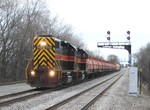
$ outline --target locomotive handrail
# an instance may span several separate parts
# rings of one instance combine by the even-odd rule
[[[32,60],[31,59],[27,59],[28,62],[26,67],[25,70],[26,77],[27,79],[27,74],[29,65],[30,65]]]
[[[60,68],[60,71],[62,71],[61,64],[60,66],[60,61],[58,61],[58,64],[56,61],[55,59],[55,62],[57,66],[56,67],[58,66],[59,67],[58,72]]]

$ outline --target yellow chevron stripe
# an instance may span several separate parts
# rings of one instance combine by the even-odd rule
[[[39,55],[38,59],[41,60],[43,56],[44,53],[43,53]]]
[[[46,56],[48,55],[45,54],[45,52],[42,52],[39,56],[38,58],[41,59],[43,59],[41,58],[45,55],[48,60],[50,58]]]
[[[34,66],[36,66],[36,64],[39,65],[37,64],[38,60],[37,60],[35,61],[34,62]]]
[[[41,65],[43,66],[47,66],[48,65],[44,62],[43,61]]]
[[[34,45],[36,45],[36,43],[38,40],[39,39],[35,37],[34,40]]]
[[[50,46],[52,46],[52,43],[51,43],[46,39],[43,40]]]
[[[55,51],[55,48],[51,49],[54,51]]]
[[[34,52],[34,56],[37,56],[37,53],[41,51],[43,50],[41,50],[35,49]]]
[[[41,60],[40,58],[39,64],[43,62],[44,61],[46,61],[46,58],[44,57],[43,56]],[[44,66],[45,66],[45,65],[44,64]]]
[[[44,66],[51,66],[49,67],[53,68],[53,66],[50,62],[45,63],[47,59],[44,57],[40,60],[39,64],[40,63],[43,63],[40,65]],[[48,65],[46,64],[48,63]],[[44,63],[44,61],[45,61],[45,62]]]
[[[54,50],[50,50],[50,52],[54,55],[55,55],[54,51],[55,52]]]
[[[47,58],[51,63],[54,63],[47,55],[46,53],[43,52],[42,54],[39,56],[39,59],[37,61],[35,61],[35,65],[37,62],[39,60],[39,63],[41,63],[42,62],[42,60],[44,60],[47,61]],[[45,57],[46,57],[46,58]],[[44,58],[44,59],[43,58]]]
[[[49,59],[49,55],[48,57],[47,53],[44,52],[42,53],[44,57],[44,54],[46,58]]]
[[[39,52],[34,58],[34,67],[35,65],[36,67],[39,63],[38,64],[37,63],[38,62],[39,62],[39,58],[38,57],[42,52],[42,50],[39,50],[41,51],[37,51]],[[36,66],[35,64],[37,64]]]
[[[53,67],[53,66],[49,61],[48,64],[52,69]]]
[[[34,46],[34,52],[37,50]]]
[[[55,46],[55,43],[53,42],[54,38],[49,39],[51,43]],[[53,39],[53,40],[52,39]]]
[[[50,54],[48,54],[53,60],[55,55],[54,52],[52,51],[49,52],[48,50],[44,50],[48,53]],[[51,52],[53,55],[53,56],[49,53]]]
[[[34,56],[34,59],[38,59],[36,58],[39,57],[43,50],[38,51],[38,52],[37,56],[35,52]],[[36,55],[36,56],[35,57],[35,55]]]
[[[36,69],[39,64],[45,66],[51,66],[49,67],[53,68],[55,64],[55,62],[53,62],[55,59],[55,47],[54,47],[50,50],[45,49],[47,48],[38,49],[35,47],[40,46],[41,41],[45,41],[47,44],[47,46],[55,46],[55,41],[54,43],[55,39],[51,37],[37,37],[35,38],[34,39],[34,69]]]
[[[39,59],[35,60],[34,61],[34,65],[35,67],[37,63],[38,66],[39,62],[38,64],[39,60]]]
[[[44,52],[39,52],[38,55],[35,56],[35,60],[38,56],[38,59],[41,59],[43,56],[44,54],[48,60],[50,57]],[[54,59],[52,55],[50,54],[49,54],[52,58],[53,59]]]
[[[34,67],[33,69],[35,70],[38,66],[39,65],[35,66]]]
[[[40,44],[41,38],[39,36],[38,38],[34,38],[34,46],[37,46],[39,41]]]
[[[48,60],[52,63],[54,62],[50,59]]]

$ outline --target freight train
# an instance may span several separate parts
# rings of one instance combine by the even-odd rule
[[[29,61],[28,60],[28,64],[26,68],[26,73],[27,83],[33,87],[41,88],[44,87],[54,87],[72,83],[79,82],[92,75],[98,74],[102,74],[102,72],[107,72],[116,71],[120,69],[120,66],[117,64],[113,64],[113,63],[98,59],[90,57],[88,55],[86,51],[80,48],[75,47],[75,46],[68,42],[63,40],[61,40],[50,35],[41,35],[37,37],[34,37],[33,45],[33,59]]]

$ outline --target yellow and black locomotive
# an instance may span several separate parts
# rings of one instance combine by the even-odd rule
[[[37,88],[44,87],[54,87],[59,86],[65,84],[71,83],[82,80],[85,78],[86,70],[86,59],[88,58],[88,54],[82,49],[77,48],[71,44],[66,41],[63,41],[54,37],[50,35],[41,35],[37,37],[34,37],[34,46],[33,59],[29,61],[28,66],[27,64],[26,71],[27,83],[31,85],[33,87],[39,87]]]
[[[100,74],[103,72],[110,72],[120,70],[120,65],[109,62],[102,60],[96,58],[88,57],[88,55],[83,49],[77,48],[73,45],[69,43],[66,41],[61,40],[49,35],[41,35],[39,36],[34,38],[34,43],[33,56],[32,60],[29,61],[27,67],[26,66],[26,71],[27,83],[31,85],[33,87],[41,88],[42,87],[54,87],[76,82],[83,80],[89,76]]]

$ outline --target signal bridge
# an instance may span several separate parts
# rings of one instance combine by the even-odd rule
[[[103,48],[108,48],[121,49],[125,49],[129,51],[129,54],[131,54],[131,42],[97,42],[97,46]]]
[[[107,48],[120,49],[126,49],[129,53],[129,66],[131,66],[131,48],[130,35],[130,31],[127,31],[128,37],[127,38],[128,42],[110,42],[110,38],[111,40],[110,35],[110,31],[107,31],[108,37],[107,38],[108,42],[97,42],[97,47],[103,48]]]

